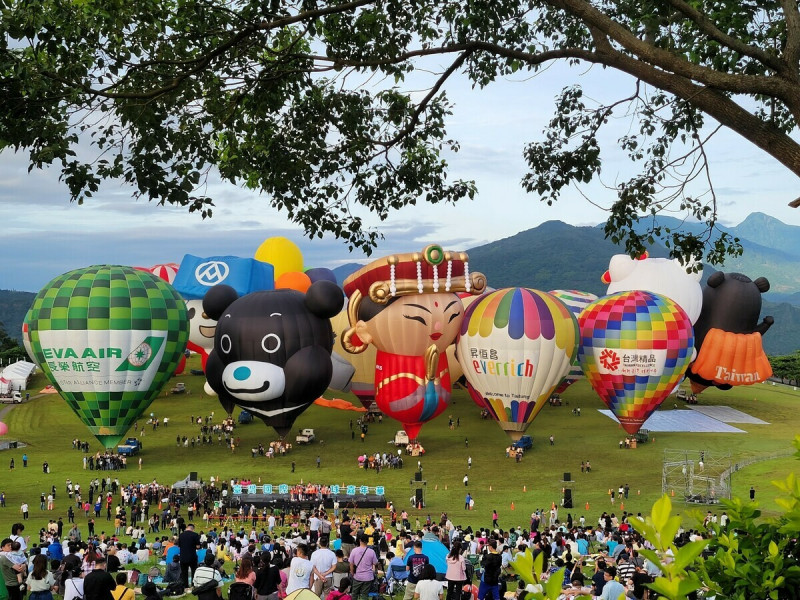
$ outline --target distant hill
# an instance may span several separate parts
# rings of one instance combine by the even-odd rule
[[[8,335],[15,340],[21,341],[21,331],[22,325],[26,312],[30,307],[36,294],[29,292],[24,292],[4,290],[0,290],[0,322]]]
[[[729,272],[741,272],[753,278],[764,276],[770,281],[771,289],[765,298],[775,302],[788,302],[800,306],[800,269],[796,268],[800,260],[800,227],[786,224],[775,218],[762,213],[751,213],[741,224],[731,227],[720,226],[720,229],[740,239],[744,251],[741,257],[726,259],[725,266],[715,268]],[[659,225],[688,232],[700,233],[703,229],[702,224],[683,221],[670,217],[660,216],[655,219]]]
[[[607,268],[612,255],[624,252],[622,248],[605,239],[602,227],[577,227],[558,221],[549,221],[537,227],[507,238],[468,250],[471,270],[484,272],[491,287],[527,286],[546,291],[554,289],[576,289],[604,295],[606,287],[599,279]],[[800,256],[800,227],[787,225],[767,215],[755,212],[737,226],[724,229],[740,239],[744,249],[743,257],[728,260],[722,270],[729,272],[741,272],[753,278],[764,276],[771,282],[771,291],[764,295],[763,315],[772,315],[777,321],[764,338],[764,346],[769,354],[788,354],[800,348]],[[0,318],[11,338],[20,339],[22,320],[35,295],[27,292],[0,291]],[[671,217],[659,217],[659,223],[669,227],[698,232],[703,228],[700,224],[681,222]],[[348,263],[333,269],[339,283],[363,265],[356,263]],[[664,257],[669,254],[662,246],[654,246],[648,250],[652,257]],[[703,281],[716,269],[711,266],[705,266]]]

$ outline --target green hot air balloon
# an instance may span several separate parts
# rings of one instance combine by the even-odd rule
[[[187,344],[189,325],[184,300],[170,284],[148,272],[122,266],[98,265],[68,272],[55,278],[37,294],[26,320],[33,358],[72,409],[106,448],[115,447],[141,413],[147,408],[173,374]]]

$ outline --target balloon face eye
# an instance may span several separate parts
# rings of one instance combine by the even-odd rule
[[[220,339],[220,348],[222,352],[226,354],[230,353],[232,346],[232,342],[230,337],[228,334],[224,334]]]
[[[271,333],[264,336],[261,344],[262,348],[266,353],[271,354],[276,352],[280,349],[281,345],[281,339],[277,334]]]
[[[196,309],[193,307],[189,308],[188,307],[187,313],[189,320],[194,319],[196,313]]]

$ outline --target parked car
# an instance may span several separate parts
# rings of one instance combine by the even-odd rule
[[[238,417],[238,422],[241,424],[250,424],[253,420],[253,414],[246,410],[242,410]]]

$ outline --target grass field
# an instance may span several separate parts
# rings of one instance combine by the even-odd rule
[[[655,440],[628,451],[617,448],[624,431],[596,410],[604,407],[585,382],[577,383],[562,396],[569,405],[544,408],[528,431],[534,438],[534,446],[519,463],[504,457],[508,439],[494,422],[480,419],[479,410],[465,394],[455,391],[453,405],[441,416],[423,427],[420,440],[428,452],[421,459],[426,487],[426,509],[411,510],[412,520],[430,515],[435,519],[445,510],[457,524],[490,525],[492,509],[498,509],[500,526],[527,525],[531,511],[561,500],[563,472],[571,472],[575,510],[560,512],[593,521],[605,509],[621,513],[619,501],[612,507],[607,490],[628,483],[632,491],[624,507],[626,511],[647,512],[661,493],[662,462],[665,449],[686,449],[731,454],[733,462],[787,450],[800,428],[799,392],[783,386],[760,385],[721,392],[712,389],[701,395],[702,404],[731,406],[771,423],[767,425],[736,424],[746,434],[654,433]],[[196,435],[198,429],[190,424],[190,416],[214,414],[217,422],[224,414],[217,400],[201,394],[204,379],[186,374],[173,381],[183,381],[190,392],[182,396],[163,393],[146,412],[170,418],[169,428],[145,429],[142,471],[138,470],[135,457],[126,471],[110,472],[123,483],[155,480],[169,485],[196,470],[201,477],[248,478],[272,484],[306,482],[383,485],[396,507],[408,507],[417,459],[407,458],[404,470],[359,470],[357,455],[394,450],[388,443],[400,426],[390,419],[371,425],[365,442],[352,440],[348,421],[357,419],[359,413],[313,406],[298,419],[295,428],[314,427],[319,443],[296,447],[283,458],[251,458],[250,448],[276,439],[275,433],[258,421],[235,429],[242,442],[235,454],[218,445],[185,448],[176,446],[176,435]],[[9,426],[9,438],[24,442],[28,447],[0,452],[0,490],[6,494],[6,508],[0,510],[0,531],[9,532],[11,524],[22,518],[18,508],[24,500],[30,504],[31,517],[26,532],[34,536],[50,517],[66,516],[65,480],[69,478],[86,488],[96,473],[82,470],[82,453],[72,449],[72,439],[91,440],[91,453],[102,449],[58,395],[47,395],[15,407],[2,418]],[[733,477],[733,492],[744,497],[752,484],[766,513],[777,510],[770,480],[800,471],[800,463],[792,457],[751,464]],[[57,487],[55,512],[39,511],[39,496],[53,485]],[[464,511],[465,488],[461,480],[468,473],[476,510]],[[47,383],[39,375],[30,389],[32,396]],[[582,475],[579,463],[590,459],[594,472]],[[460,419],[460,428],[449,430],[448,416]],[[29,455],[28,468],[22,468],[22,453]],[[49,462],[51,473],[42,473],[42,461]],[[664,410],[674,407],[672,397],[663,404]],[[581,406],[581,417],[571,414],[575,406]],[[556,445],[550,446],[546,438],[553,434]],[[17,469],[7,470],[13,456]],[[467,457],[472,456],[472,468],[467,471]],[[316,456],[321,456],[321,469],[316,468]],[[296,463],[296,473],[290,473],[291,461]],[[79,512],[78,525],[86,522]]]

